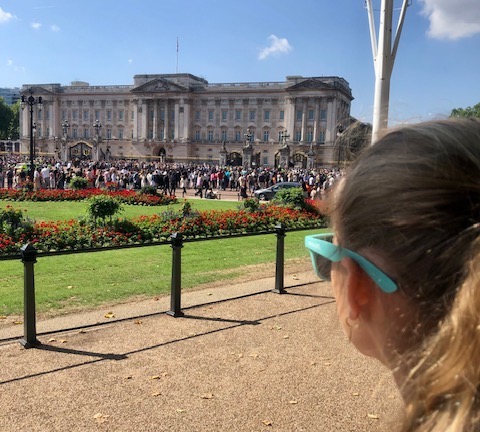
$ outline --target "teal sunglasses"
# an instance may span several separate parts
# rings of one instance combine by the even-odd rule
[[[313,266],[316,273],[321,279],[330,280],[332,262],[340,262],[344,257],[348,257],[355,261],[378,286],[384,293],[392,293],[398,290],[398,286],[394,281],[372,263],[360,255],[352,251],[337,245],[333,244],[333,233],[327,233],[323,234],[305,236],[305,247],[309,250]]]

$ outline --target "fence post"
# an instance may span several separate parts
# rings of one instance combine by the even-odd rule
[[[185,314],[181,311],[181,250],[183,247],[183,238],[181,233],[175,233],[170,236],[171,241],[172,255],[172,267],[171,290],[171,306],[167,314],[174,317],[180,317]]]
[[[283,295],[286,291],[284,289],[284,239],[286,235],[285,232],[285,224],[281,223],[275,226],[277,240],[276,257],[276,266],[275,283],[275,287],[272,291]]]
[[[19,341],[26,349],[35,347],[40,344],[36,336],[36,314],[35,295],[34,272],[34,264],[36,263],[37,249],[32,245],[28,243],[21,248],[22,257],[22,261],[24,264],[24,338]]]

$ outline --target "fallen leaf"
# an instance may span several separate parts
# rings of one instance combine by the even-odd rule
[[[292,404],[298,404],[298,401],[296,400],[290,400],[289,403]]]
[[[310,365],[315,366],[317,363],[315,361],[311,361],[310,364]]]
[[[206,394],[201,395],[201,398],[204,399],[213,399],[214,395],[210,393]]]
[[[19,325],[23,324],[23,321],[14,321],[13,324],[15,325]]]
[[[73,287],[74,286],[71,285],[67,286],[67,289],[72,289]]]
[[[125,377],[126,380],[133,379],[133,376],[131,375]]]
[[[289,335],[285,335],[284,338],[285,339],[289,339]]]
[[[93,416],[93,417],[97,422],[98,423],[102,423],[106,422],[109,416],[101,413],[98,413]]]
[[[361,395],[357,392],[352,393],[353,396],[357,396]]]
[[[213,293],[209,293],[206,295],[211,296],[213,295]]]
[[[67,343],[68,341],[64,339],[60,340],[60,343]]]
[[[257,353],[253,353],[248,356],[255,358],[258,358],[259,355]]]
[[[82,329],[82,330],[79,331],[80,334],[82,334],[86,333],[86,331]]]
[[[107,318],[114,318],[115,316],[113,312],[109,312],[105,314],[104,317]]]
[[[56,339],[55,338],[52,338],[48,339],[48,342],[56,342]]]
[[[135,324],[139,325],[143,323],[142,322],[141,320],[138,320],[134,321],[134,325]]]
[[[327,366],[329,366],[333,364],[330,362],[325,362],[324,365]]]
[[[269,420],[262,420],[262,423],[266,426],[272,426],[273,424],[273,422]]]
[[[178,411],[176,412],[182,413],[186,411],[185,409],[181,409],[179,408],[175,410]]]
[[[369,418],[374,419],[379,419],[379,416],[375,414],[370,414],[369,412],[368,416]]]
[[[154,375],[156,376],[151,376],[152,381],[153,380],[157,380],[161,378],[159,375]]]
[[[299,280],[299,277],[296,275],[292,275],[292,279],[297,280]]]
[[[157,396],[160,396],[162,394],[159,392],[155,392],[150,395],[155,397]]]
[[[0,319],[3,320],[7,318],[7,316],[1,315],[0,314]]]
[[[155,301],[159,301],[160,298],[158,297],[154,297],[153,300]]]

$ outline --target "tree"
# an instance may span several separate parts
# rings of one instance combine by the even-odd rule
[[[467,118],[476,117],[480,118],[480,103],[478,103],[472,107],[462,108],[454,108],[451,112],[450,117],[460,117]]]
[[[0,96],[0,139],[7,139],[9,136],[9,129],[13,116],[13,112],[10,106],[5,103],[4,99]]]
[[[17,101],[17,102],[10,107],[12,112],[12,116],[8,130],[8,137],[15,140],[19,138],[20,134],[19,133],[19,128],[20,106],[20,100]]]

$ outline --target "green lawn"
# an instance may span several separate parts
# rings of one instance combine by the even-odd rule
[[[120,250],[67,255],[52,257],[39,257],[35,266],[35,285],[37,301],[37,312],[58,314],[76,309],[87,308],[105,303],[120,302],[133,297],[145,298],[170,292],[172,249],[167,245]],[[271,271],[267,276],[275,276],[276,235],[266,235],[185,243],[182,252],[182,288],[186,289],[215,281],[228,281],[247,272],[246,266],[263,263],[271,263]],[[20,260],[10,261],[0,261],[0,315],[20,314],[23,308],[23,265]],[[7,205],[26,209],[30,218],[37,220],[59,220],[86,216],[84,202],[0,202],[0,207]],[[288,232],[285,238],[285,259],[309,259],[303,243],[304,236],[318,231]],[[239,203],[235,202],[208,200],[191,200],[194,210],[238,208]],[[124,217],[153,214],[163,211],[168,207],[149,207],[125,206]],[[175,204],[172,208],[179,208],[180,204]]]
[[[19,202],[5,201],[0,200],[0,210],[9,205],[17,209],[26,210],[26,216],[37,221],[49,221],[76,219],[87,216],[87,206],[86,202],[39,202],[23,201]],[[183,199],[179,199],[177,204],[166,206],[147,206],[123,205],[123,210],[118,216],[128,218],[132,218],[137,216],[158,214],[168,209],[179,210],[183,202]],[[193,199],[188,201],[192,204],[192,208],[200,211],[210,209],[226,210],[229,209],[236,209],[242,204],[234,201],[208,200]]]

